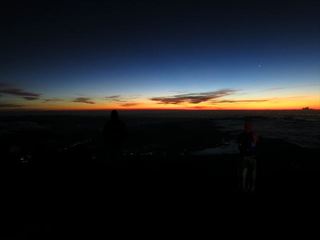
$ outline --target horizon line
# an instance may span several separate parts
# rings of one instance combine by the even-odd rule
[[[209,109],[201,108],[197,109],[191,108],[180,108],[176,109],[170,108],[166,109],[166,108],[162,109],[156,108],[107,108],[103,109],[0,109],[0,112],[53,112],[66,111],[64,112],[71,111],[75,112],[86,111],[110,111],[114,110],[121,111],[320,111],[320,108],[301,109],[301,108],[297,109],[293,108],[285,109]]]

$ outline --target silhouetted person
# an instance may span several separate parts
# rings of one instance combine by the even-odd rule
[[[126,125],[120,120],[119,116],[118,111],[114,110],[112,110],[110,116],[110,120],[106,122],[103,132],[104,141],[105,145],[106,155],[108,163],[112,164],[113,166],[120,167],[122,166],[122,152],[124,144],[126,139],[127,133]]]
[[[238,140],[240,155],[241,153],[240,175],[241,183],[241,187],[243,191],[255,191],[256,173],[257,164],[256,161],[256,149],[258,141],[258,138],[256,134],[253,130],[253,126],[250,119],[246,119],[244,124],[244,128],[243,132],[239,136]]]

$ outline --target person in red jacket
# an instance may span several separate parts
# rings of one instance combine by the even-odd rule
[[[247,192],[255,190],[256,176],[257,167],[256,158],[256,150],[258,142],[258,135],[254,132],[253,127],[252,121],[250,119],[246,119],[244,124],[244,128],[243,132],[239,135],[238,142],[239,149],[241,157],[241,164],[240,168],[241,180],[241,186],[242,190]]]

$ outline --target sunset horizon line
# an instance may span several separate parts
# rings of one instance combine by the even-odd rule
[[[110,111],[114,110],[121,111],[171,111],[320,111],[320,108],[306,108],[308,109],[300,108],[283,108],[279,109],[275,108],[253,108],[231,109],[222,109],[200,108],[148,108],[113,108],[93,109],[89,108],[79,109],[75,108],[67,109],[63,108],[59,109],[36,109],[38,108],[33,109],[29,108],[31,109],[0,109],[0,112],[49,112],[70,111],[76,112],[87,111]]]

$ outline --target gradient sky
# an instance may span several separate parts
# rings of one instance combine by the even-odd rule
[[[14,1],[2,6],[0,12],[1,28],[0,51],[0,109],[5,110],[37,109],[41,110],[68,109],[108,109],[112,108],[129,109],[299,109],[307,106],[320,109],[320,1],[222,1],[209,4],[199,1],[91,1],[79,0],[77,1]]]

